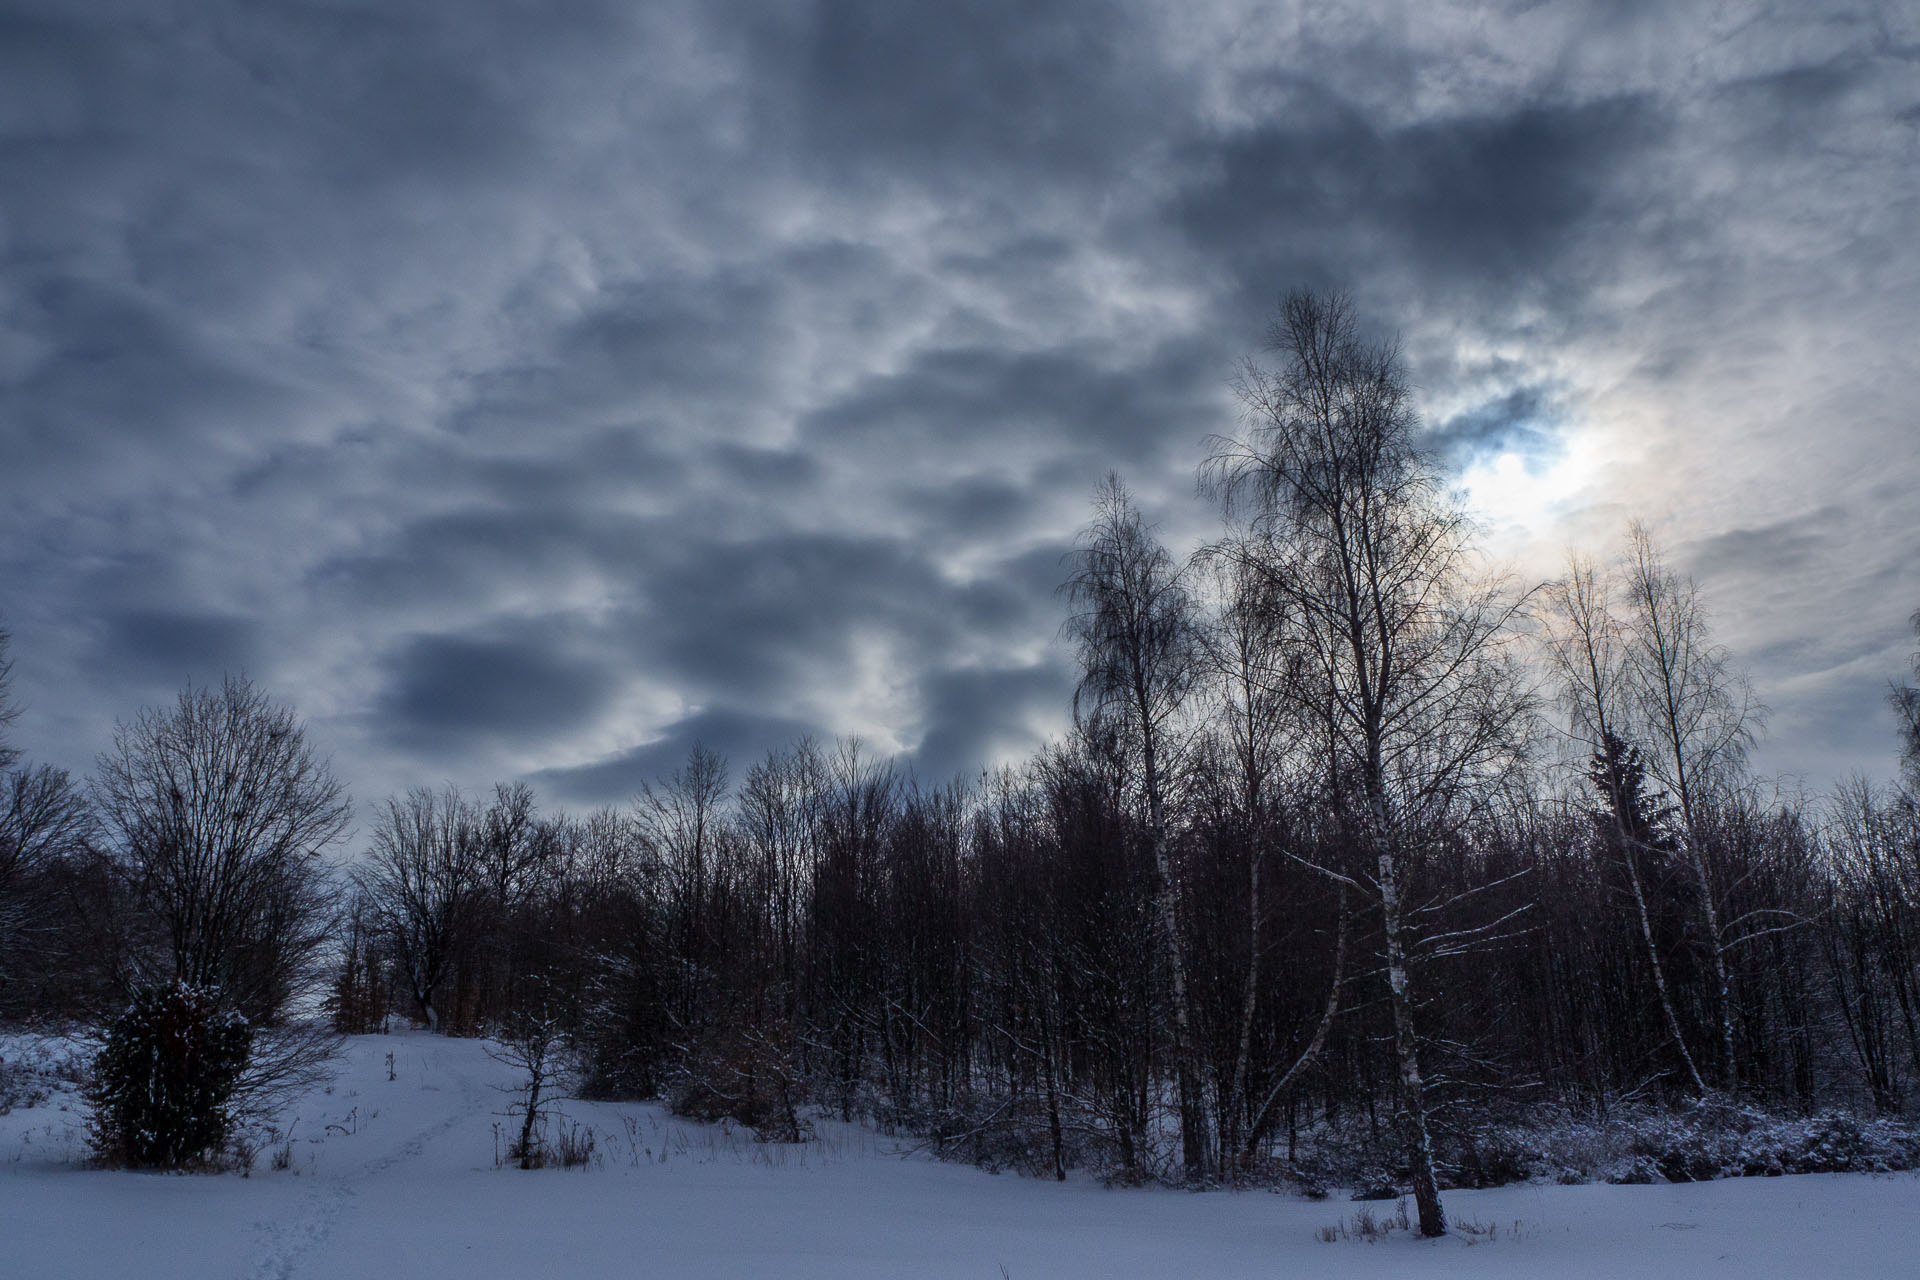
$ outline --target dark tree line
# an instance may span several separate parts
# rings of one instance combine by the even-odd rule
[[[777,1139],[804,1133],[806,1103],[901,1126],[958,1155],[1053,1176],[1081,1164],[1127,1179],[1260,1178],[1281,1173],[1303,1130],[1373,1145],[1393,1176],[1411,1177],[1384,916],[1349,825],[1305,760],[1281,758],[1252,810],[1222,725],[1196,726],[1170,785],[1163,874],[1138,759],[1122,728],[1093,719],[1026,765],[961,786],[930,788],[847,745],[799,744],[754,764],[735,788],[705,752],[629,811],[535,816],[526,841],[543,852],[524,894],[499,899],[476,871],[437,1005],[443,1029],[472,1034],[506,1025],[529,1009],[558,1013],[593,1094],[668,1097],[691,1114],[734,1117]],[[1920,1054],[1919,828],[1910,799],[1858,786],[1818,813],[1778,804],[1745,783],[1702,807],[1695,830],[1723,919],[1750,921],[1717,969],[1680,816],[1638,747],[1613,737],[1551,789],[1544,768],[1501,779],[1501,793],[1422,845],[1404,883],[1413,1023],[1437,1183],[1461,1176],[1457,1154],[1478,1120],[1544,1103],[1589,1114],[1635,1099],[1679,1105],[1705,1092],[1796,1112],[1835,1104],[1909,1112]],[[406,940],[373,922],[339,968],[336,1007],[428,1017],[407,979]],[[1163,920],[1170,881],[1189,1012],[1181,1028]],[[1686,1063],[1714,1062],[1730,1017],[1736,1075],[1730,1092],[1697,1077]],[[384,919],[370,871],[362,921]],[[472,841],[483,839],[485,806],[466,805]]]
[[[1058,1177],[1081,1165],[1126,1181],[1269,1179],[1332,1142],[1364,1153],[1417,1200],[1423,1231],[1444,1231],[1439,1185],[1474,1178],[1474,1127],[1491,1116],[1733,1099],[1791,1112],[1835,1105],[1910,1113],[1920,1070],[1920,694],[1896,684],[1908,773],[1902,787],[1851,782],[1823,804],[1779,796],[1745,767],[1764,715],[1712,630],[1696,590],[1637,525],[1614,562],[1571,561],[1562,579],[1527,593],[1489,573],[1418,436],[1397,351],[1365,340],[1345,300],[1301,295],[1287,301],[1270,336],[1275,364],[1246,369],[1241,430],[1215,442],[1201,479],[1223,514],[1222,537],[1185,563],[1160,543],[1117,477],[1102,484],[1062,587],[1081,670],[1072,732],[1020,766],[936,787],[849,743],[798,742],[736,772],[704,747],[621,809],[543,813],[525,785],[409,792],[379,806],[358,862],[336,874],[320,856],[345,824],[344,802],[287,711],[239,680],[124,724],[89,787],[23,764],[0,737],[0,1014],[101,1013],[141,981],[185,980],[266,1027],[288,1020],[323,957],[325,1003],[338,1030],[370,1032],[397,1015],[460,1036],[536,1026],[564,1041],[586,1094],[668,1097],[687,1114],[734,1117],[772,1140],[803,1137],[811,1107],[899,1126],[958,1156]]]

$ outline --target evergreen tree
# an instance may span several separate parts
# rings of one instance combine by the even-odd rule
[[[224,1006],[217,993],[178,980],[137,990],[126,1010],[109,1026],[87,1096],[94,1109],[91,1138],[96,1155],[107,1164],[177,1169],[212,1162],[227,1145],[234,1119],[231,1108],[251,1051],[252,1031],[243,1016]]]

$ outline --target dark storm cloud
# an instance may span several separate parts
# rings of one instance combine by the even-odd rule
[[[1062,700],[1071,693],[1073,678],[1062,661],[1025,667],[957,670],[939,674],[928,682],[929,720],[933,727],[905,760],[923,782],[940,786],[957,777],[968,781],[991,761],[1016,753],[1033,738],[1037,727],[1048,725]]]
[[[249,369],[217,351],[136,292],[73,279],[47,279],[33,285],[9,307],[11,328],[32,333],[43,353],[17,378],[0,385],[0,412],[9,424],[10,461],[23,472],[59,482],[65,470],[77,464],[166,469],[165,451],[193,440],[197,449],[232,448],[234,432],[276,406],[283,393],[264,372]]]
[[[819,448],[877,452],[886,458],[928,454],[969,464],[974,460],[1064,450],[1109,460],[1109,465],[1161,464],[1169,454],[1191,458],[1202,436],[1219,426],[1220,393],[1225,371],[1219,352],[1182,339],[1164,344],[1133,365],[1113,366],[1110,353],[1087,349],[1025,351],[980,347],[936,348],[920,352],[908,367],[876,377],[804,420],[803,439]]]
[[[1758,612],[1764,616],[1788,616],[1810,605],[1822,608],[1840,565],[1861,554],[1860,529],[1846,508],[1835,503],[1767,524],[1737,527],[1675,548],[1676,563],[1700,585],[1711,613],[1723,624],[1730,606]],[[1886,655],[1905,643],[1904,626],[1914,589],[1910,565],[1920,553],[1920,532],[1895,518],[1889,522],[1894,563],[1868,567],[1852,606],[1822,629],[1782,629],[1756,626],[1737,656],[1773,680],[1783,680],[1854,668],[1891,667]],[[1867,721],[1875,719],[1884,681],[1865,680],[1833,699]],[[1891,492],[1862,493],[1865,502],[1898,504]]]
[[[482,388],[473,412],[479,417],[503,407],[552,410],[555,405],[587,412],[619,411],[629,422],[642,423],[661,409],[697,410],[733,400],[752,401],[764,386],[768,363],[758,356],[779,341],[775,324],[779,290],[774,273],[726,271],[694,279],[664,281],[618,292],[568,327],[554,346],[547,369]]]
[[[791,11],[787,19],[758,26],[753,55],[804,155],[828,168],[861,170],[873,181],[892,182],[905,170],[941,183],[977,181],[979,170],[1014,166],[1085,177],[1126,162],[1131,141],[1146,131],[1178,81],[1138,46],[1143,30],[1124,5],[1078,0],[1004,0],[968,5],[904,6],[884,0],[835,0]]]
[[[1666,127],[1654,104],[1634,96],[1406,123],[1381,123],[1326,82],[1293,79],[1282,88],[1276,119],[1192,144],[1187,160],[1201,177],[1172,202],[1177,222],[1205,252],[1233,261],[1256,309],[1270,307],[1277,281],[1318,288],[1347,287],[1384,265],[1413,276],[1423,288],[1471,298],[1507,298],[1586,280],[1599,263],[1587,260],[1589,238],[1638,213],[1639,193],[1621,178],[1636,153],[1658,138]]]
[[[1896,551],[1913,537],[1890,516],[1919,477],[1887,445],[1911,420],[1914,271],[1912,32],[1889,19],[1737,22],[1715,6],[1519,6],[1496,22],[1445,5],[1322,16],[1232,5],[812,3],[197,5],[157,18],[142,6],[48,1],[0,14],[0,596],[39,753],[82,768],[119,716],[178,682],[241,666],[304,710],[365,799],[408,783],[532,776],[570,800],[618,800],[701,740],[741,762],[798,734],[860,733],[933,779],[1021,753],[1062,722],[1070,682],[1055,589],[1094,482],[1118,467],[1182,552],[1211,527],[1191,488],[1206,434],[1234,427],[1229,380],[1289,286],[1350,286],[1377,332],[1404,341],[1435,444],[1455,467],[1503,450],[1546,461],[1600,439],[1588,512],[1665,507],[1687,566],[1727,591],[1725,634],[1759,655],[1763,689],[1836,760],[1867,760],[1864,735],[1810,708],[1855,703],[1902,636],[1878,622],[1844,644],[1809,622],[1920,594]],[[1794,452],[1793,421],[1823,449]]]
[[[1852,54],[1815,64],[1793,66],[1731,81],[1716,92],[1730,108],[1744,117],[1749,127],[1781,141],[1791,138],[1803,141],[1818,138],[1825,118],[1844,96],[1856,91],[1873,73],[1869,59]]]
[[[1039,667],[949,672],[929,680],[929,722],[935,727],[900,759],[903,766],[928,785],[942,785],[955,778],[969,779],[1002,753],[1016,753],[1029,743],[1071,687],[1071,677],[1058,663]],[[728,761],[736,780],[755,763],[806,738],[820,739],[817,726],[805,721],[724,707],[704,710],[667,725],[659,738],[594,764],[537,771],[528,780],[563,802],[590,804],[618,803],[683,766],[693,745],[703,745]]]
[[[430,749],[469,735],[508,741],[516,737],[538,739],[584,725],[614,685],[611,674],[601,666],[556,652],[556,635],[531,627],[535,635],[526,639],[497,639],[423,635],[407,641],[382,663],[386,686],[377,708],[380,731],[389,732],[406,745]]]
[[[667,725],[659,738],[594,764],[535,771],[528,781],[564,802],[591,804],[617,804],[632,798],[645,784],[656,783],[684,766],[691,748],[700,744],[725,760],[736,783],[748,768],[771,752],[780,751],[813,734],[815,726],[800,720],[727,709],[704,710]]]
[[[909,547],[890,539],[808,535],[785,535],[765,540],[728,543],[692,543],[675,562],[649,576],[634,633],[642,652],[699,689],[720,690],[735,699],[765,698],[801,682],[852,682],[851,649],[863,624],[896,626],[923,649],[937,647],[939,624],[924,613],[938,580]]]
[[[106,669],[120,670],[145,682],[151,699],[163,700],[170,691],[186,684],[217,684],[223,676],[247,674],[260,657],[254,625],[244,618],[137,609],[107,612],[92,659]]]
[[[461,405],[448,416],[453,430],[483,446],[565,453],[582,430],[629,441],[637,464],[673,468],[697,453],[740,468],[775,462],[794,421],[787,402],[811,344],[826,335],[848,348],[853,362],[886,339],[886,325],[922,290],[897,263],[871,247],[832,242],[758,246],[749,261],[690,264],[674,259],[640,283],[597,287],[587,300],[492,368],[463,382]],[[803,456],[785,470],[796,479],[816,464]],[[674,485],[679,476],[650,476],[656,485]],[[744,479],[767,479],[764,468]]]
[[[794,496],[803,494],[817,483],[822,472],[819,461],[806,453],[788,449],[755,447],[722,442],[711,450],[707,459],[724,473],[728,484],[758,495]]]
[[[1036,496],[1032,488],[1003,474],[987,473],[957,477],[949,482],[918,486],[903,493],[904,505],[920,514],[928,525],[949,530],[961,537],[973,537],[1025,522],[1031,515]]]
[[[359,605],[390,610],[458,610],[479,605],[499,595],[553,582],[578,564],[595,547],[612,557],[624,547],[644,548],[644,534],[632,524],[568,509],[558,500],[553,505],[511,504],[504,507],[475,504],[407,524],[387,540],[362,552],[321,563],[312,570],[311,586],[344,607]]]

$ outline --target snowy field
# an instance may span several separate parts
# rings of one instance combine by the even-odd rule
[[[1110,1190],[1083,1178],[1061,1185],[941,1163],[856,1127],[821,1124],[819,1138],[801,1147],[763,1146],[736,1132],[675,1120],[653,1105],[566,1103],[565,1113],[594,1132],[595,1156],[589,1167],[528,1172],[496,1166],[511,1074],[474,1042],[411,1034],[354,1038],[332,1088],[299,1108],[286,1169],[265,1149],[251,1175],[177,1176],[87,1170],[80,1109],[61,1093],[0,1118],[0,1278],[379,1277],[383,1280],[502,1277],[970,1277],[1518,1277],[1900,1277],[1920,1275],[1920,1177],[1823,1175],[1668,1186],[1519,1187],[1445,1194],[1455,1221],[1494,1230],[1436,1241],[1320,1239],[1321,1230],[1383,1206],[1269,1194]]]

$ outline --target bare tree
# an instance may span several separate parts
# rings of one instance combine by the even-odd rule
[[[0,1017],[11,1011],[18,970],[29,957],[45,949],[41,944],[53,931],[46,873],[57,860],[83,854],[95,835],[94,817],[83,792],[60,770],[42,766],[0,770]]]
[[[1706,1085],[1685,1040],[1653,927],[1647,889],[1640,871],[1640,853],[1631,824],[1632,798],[1627,794],[1630,779],[1623,770],[1630,714],[1629,674],[1619,626],[1610,608],[1610,579],[1589,560],[1570,553],[1567,574],[1548,586],[1545,634],[1550,662],[1557,676],[1571,734],[1593,758],[1598,769],[1594,779],[1606,792],[1614,842],[1626,873],[1639,930],[1667,1034],[1696,1094],[1705,1094]]]
[[[22,752],[6,741],[6,731],[20,713],[11,696],[12,661],[8,656],[10,634],[0,626],[0,1017],[23,1009],[16,1001],[36,986],[28,971],[39,975],[42,999],[50,986],[75,995],[83,986],[79,974],[60,964],[58,936],[63,924],[50,881],[56,864],[89,853],[98,829],[84,791],[62,770],[47,766],[30,767],[22,762]]]
[[[1904,1039],[1909,1070],[1920,1070],[1920,813],[1909,799],[1885,794],[1857,775],[1841,785],[1831,799],[1822,834],[1826,857],[1835,874],[1827,888],[1831,899],[1820,938],[1841,1020],[1865,1075],[1876,1109],[1890,1113],[1899,1112],[1905,1087],[1896,1050]]]
[[[1733,1001],[1728,969],[1728,949],[1735,943],[1722,919],[1718,899],[1723,887],[1716,884],[1709,865],[1706,830],[1709,805],[1738,775],[1764,714],[1744,676],[1733,666],[1726,650],[1713,642],[1710,625],[1693,580],[1675,573],[1663,559],[1644,524],[1630,524],[1626,584],[1629,620],[1626,649],[1627,684],[1640,722],[1654,746],[1653,770],[1681,809],[1684,857],[1697,882],[1716,991],[1721,1084],[1731,1090],[1738,1084]]]
[[[1261,873],[1274,802],[1272,782],[1284,750],[1281,730],[1286,721],[1284,658],[1276,641],[1286,618],[1285,603],[1243,556],[1210,557],[1218,608],[1202,632],[1202,649],[1220,705],[1226,751],[1238,784],[1237,801],[1247,857],[1247,960],[1232,1074],[1219,1105],[1221,1154],[1224,1162],[1238,1147],[1240,1107],[1249,1075],[1261,980],[1263,905]]]
[[[486,927],[474,930],[472,954],[462,956],[458,993],[476,1020],[484,1023],[514,1002],[536,943],[528,931],[530,907],[548,881],[552,862],[561,855],[553,825],[539,820],[533,789],[525,783],[497,783],[492,802],[473,816],[469,836],[473,844],[484,889],[480,900],[473,903],[474,912],[486,920]]]
[[[1510,762],[1531,710],[1505,639],[1521,603],[1497,581],[1481,577],[1467,517],[1454,505],[1412,438],[1417,422],[1397,348],[1363,341],[1349,300],[1298,292],[1286,299],[1269,338],[1285,365],[1275,372],[1250,363],[1237,388],[1248,415],[1244,437],[1217,440],[1201,479],[1233,515],[1245,515],[1248,553],[1297,613],[1336,811],[1363,859],[1348,879],[1378,903],[1397,1071],[1399,1120],[1424,1236],[1446,1231],[1428,1128],[1410,956],[1422,907],[1407,900],[1414,873],[1425,848],[1455,826],[1480,785]],[[1486,927],[1428,941],[1430,952],[1456,949]]]
[[[462,949],[470,940],[488,884],[482,843],[478,836],[480,817],[473,804],[451,786],[441,793],[416,787],[403,798],[389,798],[374,831],[370,851],[356,878],[390,937],[414,999],[432,1030],[441,1028],[440,991]]]
[[[92,792],[111,850],[164,930],[172,975],[197,988],[219,988],[227,999],[254,1020],[277,1021],[326,938],[333,900],[321,856],[346,828],[350,808],[325,762],[316,758],[292,709],[276,704],[243,677],[228,676],[219,690],[188,687],[170,710],[147,709],[115,731],[113,748],[99,758]]]
[[[1258,550],[1231,540],[1203,549],[1195,561],[1207,569],[1213,607],[1200,638],[1227,769],[1231,774],[1246,857],[1246,968],[1241,991],[1232,1072],[1219,1102],[1221,1154],[1249,1161],[1275,1106],[1317,1057],[1340,1010],[1348,929],[1346,885],[1339,885],[1333,974],[1319,1020],[1302,1049],[1257,1102],[1250,1096],[1257,1014],[1266,977],[1263,964],[1269,888],[1262,870],[1276,854],[1287,820],[1282,794],[1290,761],[1298,772],[1313,718],[1302,714],[1306,657],[1290,632],[1294,616],[1288,596],[1262,571]]]
[[[816,744],[804,738],[789,751],[771,753],[748,771],[740,793],[740,826],[750,854],[758,865],[755,874],[767,897],[768,925],[774,950],[774,973],[781,996],[783,1015],[792,1016],[798,994],[805,890],[811,875],[820,797],[824,792],[824,763]]]
[[[706,957],[706,910],[725,816],[723,810],[729,791],[727,762],[702,743],[692,744],[685,765],[658,785],[644,782],[634,810],[640,836],[666,873],[678,908],[675,940],[683,955],[697,963]]]
[[[1181,1117],[1183,1165],[1188,1179],[1206,1176],[1206,1117],[1194,1051],[1186,962],[1182,951],[1177,898],[1179,883],[1172,870],[1167,788],[1180,744],[1176,722],[1199,677],[1199,638],[1192,603],[1177,565],[1145,524],[1119,476],[1110,474],[1095,495],[1095,518],[1081,536],[1075,573],[1063,589],[1078,609],[1066,625],[1079,647],[1083,675],[1075,696],[1075,709],[1113,720],[1137,754],[1156,881],[1155,917],[1171,980],[1175,1062]]]
[[[566,1098],[555,1090],[565,1077],[567,1064],[564,1021],[545,1000],[534,1003],[509,1017],[495,1045],[485,1049],[489,1057],[516,1070],[520,1078],[514,1085],[499,1087],[515,1096],[506,1113],[521,1120],[519,1132],[508,1148],[508,1158],[515,1160],[522,1171],[545,1167],[552,1154],[542,1132],[555,1107]]]
[[[473,836],[477,842],[482,868],[495,911],[505,914],[533,887],[549,847],[535,837],[538,830],[537,809],[532,788],[524,783],[495,785],[494,801],[479,816]]]
[[[666,942],[677,961],[668,991],[665,1012],[687,1044],[701,1042],[722,1013],[711,990],[719,944],[716,916],[720,914],[722,849],[732,837],[725,809],[730,788],[726,761],[702,743],[693,743],[683,766],[657,783],[645,783],[635,800],[633,823],[641,845],[660,878],[666,912]]]

